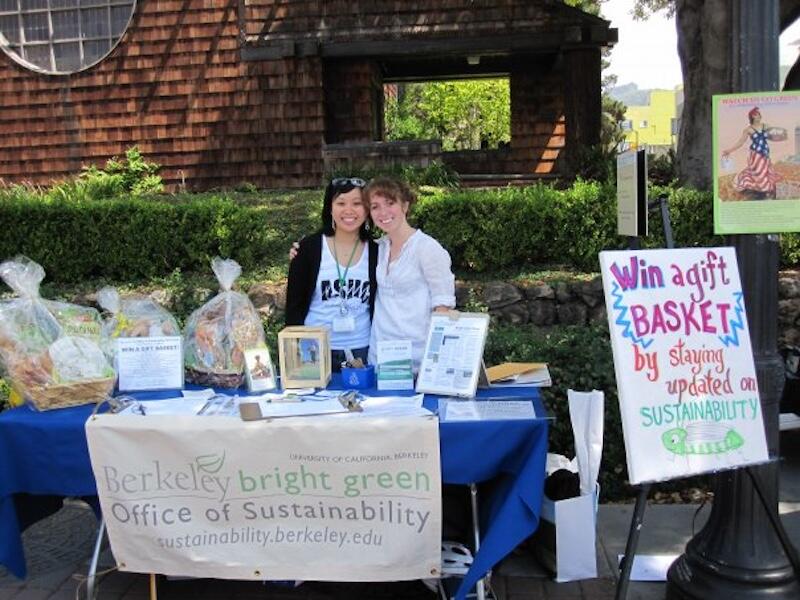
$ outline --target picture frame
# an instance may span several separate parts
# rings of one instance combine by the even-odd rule
[[[277,387],[274,366],[268,348],[264,347],[259,347],[246,350],[244,354],[245,362],[245,372],[248,391],[252,392],[256,392],[272,390]]]
[[[327,386],[331,377],[330,336],[329,329],[322,327],[291,326],[283,329],[278,336],[278,344],[282,389],[317,387],[323,388]]]

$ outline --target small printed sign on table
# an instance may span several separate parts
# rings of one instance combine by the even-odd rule
[[[115,342],[116,346],[116,365],[118,376],[118,390],[122,392],[180,389],[184,387],[183,344],[181,336],[158,337],[117,338]]]

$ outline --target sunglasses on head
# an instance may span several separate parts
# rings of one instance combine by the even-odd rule
[[[366,182],[360,178],[352,177],[350,178],[335,178],[331,180],[331,184],[335,187],[345,187],[350,186],[360,188],[366,187]]]

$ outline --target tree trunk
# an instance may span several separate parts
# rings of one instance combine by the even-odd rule
[[[712,95],[731,92],[731,17],[730,1],[726,0],[676,0],[676,23],[678,38],[678,52],[681,63],[684,85],[684,100],[677,155],[677,167],[681,185],[707,190],[712,186],[712,170],[711,103]]]

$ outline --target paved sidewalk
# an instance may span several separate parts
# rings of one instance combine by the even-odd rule
[[[97,524],[91,509],[79,502],[67,502],[59,513],[32,526],[24,534],[29,575],[25,581],[18,580],[0,568],[0,600],[72,600],[85,598],[85,586],[80,582],[85,576],[95,537]],[[598,556],[599,578],[580,582],[557,584],[547,579],[530,555],[519,551],[507,559],[494,573],[493,588],[500,600],[609,600],[614,598],[616,556],[624,551],[633,505],[602,505],[598,520]],[[434,600],[435,596],[419,582],[356,584],[308,582],[295,589],[252,582],[216,580],[167,581],[159,578],[158,597],[168,600],[256,600],[356,600],[360,599],[393,600],[407,599]],[[711,509],[708,505],[697,514],[698,505],[651,505],[647,508],[639,546],[639,554],[681,554],[693,531],[701,528]],[[800,431],[783,432],[781,439],[782,462],[781,469],[780,509],[782,521],[791,540],[800,546]],[[100,581],[98,599],[103,600],[147,600],[149,579],[143,575],[111,572]],[[662,600],[665,594],[665,583],[632,582],[628,595],[629,600]],[[109,552],[103,552],[101,568],[110,566],[114,563]]]

